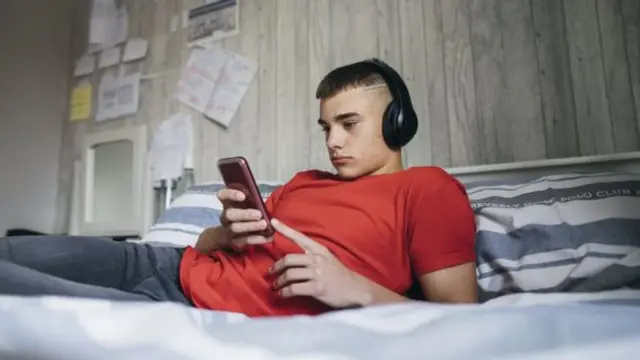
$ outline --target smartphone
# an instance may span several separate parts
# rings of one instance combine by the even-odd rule
[[[272,236],[275,232],[271,225],[269,215],[252,172],[245,157],[231,157],[219,159],[217,165],[220,173],[227,188],[239,190],[245,194],[246,198],[238,207],[242,208],[259,210],[262,214],[262,218],[267,221],[267,228],[257,234],[267,237]]]

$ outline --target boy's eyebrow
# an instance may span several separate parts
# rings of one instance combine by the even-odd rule
[[[349,112],[345,113],[339,114],[334,117],[334,121],[340,122],[353,117],[358,116],[359,116],[359,113],[355,112]],[[318,124],[322,125],[326,125],[327,123],[326,121],[322,119],[318,119]]]

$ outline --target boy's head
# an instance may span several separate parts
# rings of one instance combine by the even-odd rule
[[[367,175],[374,175],[394,172],[402,169],[401,154],[399,148],[391,147],[385,142],[383,134],[383,119],[387,107],[394,98],[377,65],[364,61],[342,66],[331,71],[321,80],[316,92],[316,98],[320,100],[320,117],[318,122],[325,133],[326,144],[331,162],[341,177],[351,179]]]

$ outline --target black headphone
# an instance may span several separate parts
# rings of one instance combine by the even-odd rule
[[[410,142],[417,132],[418,124],[418,117],[413,107],[408,89],[401,76],[391,67],[379,59],[373,58],[374,59],[365,60],[364,63],[371,64],[384,79],[391,93],[393,99],[386,109],[383,116],[382,123],[382,132],[384,140],[389,147],[396,150],[401,148]]]

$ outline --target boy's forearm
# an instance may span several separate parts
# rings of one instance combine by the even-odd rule
[[[394,292],[378,284],[367,279],[364,283],[366,285],[355,292],[354,297],[355,297],[354,302],[358,306],[365,307],[369,306],[403,302],[414,301],[410,299]]]
[[[204,230],[200,235],[194,247],[197,250],[203,253],[209,253],[216,250],[220,249],[220,244],[224,244],[224,237],[226,236],[225,229],[220,226],[216,227],[210,228]]]

